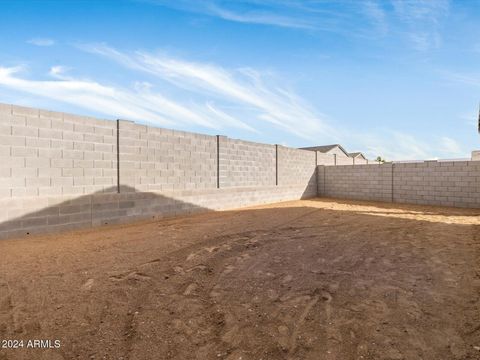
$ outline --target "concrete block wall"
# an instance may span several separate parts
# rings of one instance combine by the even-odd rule
[[[1,110],[0,133],[0,146],[1,156],[0,161],[2,181],[0,191],[2,198],[36,197],[58,195],[80,195],[98,192],[109,191],[116,181],[116,143],[115,124],[110,121],[13,106],[9,107],[3,106]]]
[[[402,163],[394,164],[393,198],[395,202],[441,205],[444,206],[467,207],[475,208],[480,207],[480,162],[474,161],[427,161],[418,163]]]
[[[62,113],[2,104],[0,108],[0,205],[3,210],[0,214],[0,238],[50,229],[61,230],[67,228],[83,227],[91,222],[92,214],[90,205],[85,204],[85,198],[93,194],[116,192],[116,127],[114,122]],[[79,197],[84,200],[71,202]]]
[[[285,147],[278,145],[278,184],[285,185],[300,184],[304,187],[306,196],[316,196],[317,191],[316,166],[318,159],[315,151],[304,150]]]
[[[381,201],[391,201],[392,197],[392,164],[370,164],[368,165],[318,166],[318,192],[320,196],[353,199]]]
[[[393,163],[346,166],[318,166],[318,192],[320,196],[353,199],[371,200],[404,203],[461,207],[480,208],[480,161],[426,161],[413,163]]]
[[[119,156],[121,165],[119,175],[122,192],[131,191],[156,191],[161,192],[177,190],[212,189],[217,187],[217,148],[216,137],[174,130],[151,127],[121,120],[119,124]]]
[[[197,190],[186,190],[159,192],[128,192],[116,194],[106,194],[93,196],[91,202],[109,210],[93,212],[92,226],[97,226],[108,224],[122,223],[145,219],[156,219],[213,210],[225,210],[261,204],[292,200],[310,197],[301,186],[290,185],[282,186],[246,187],[237,187]]]
[[[219,136],[219,152],[220,188],[228,187],[251,186],[271,186],[276,184],[275,180],[276,168],[276,158],[275,145],[270,145],[244,141],[236,139],[231,139],[224,136]]]
[[[264,203],[297,199],[316,196],[315,162],[329,164],[334,157],[305,150],[292,149],[273,145],[258,144],[244,141],[151,127],[123,120],[113,121],[16,106],[0,104],[0,206],[5,210],[0,213],[0,239],[49,232],[54,232],[156,217],[172,216],[200,211],[228,209]]]

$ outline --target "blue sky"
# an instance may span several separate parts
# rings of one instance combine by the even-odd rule
[[[297,1],[251,0],[247,1],[193,0],[44,1],[0,0],[0,102],[39,107],[112,119],[121,118],[159,126],[295,147],[339,143],[351,151],[364,151],[370,158],[380,155],[388,160],[468,157],[471,150],[480,148],[480,138],[475,129],[480,96],[480,1],[417,0],[365,1]]]

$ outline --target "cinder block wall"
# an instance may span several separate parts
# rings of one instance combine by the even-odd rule
[[[276,172],[275,164],[276,160],[275,145],[262,144],[233,139],[222,136],[219,139],[219,148],[220,188],[226,187],[253,186],[257,187],[262,186],[272,186],[276,184],[275,180]]]
[[[354,165],[334,166],[319,166],[318,171],[318,191],[321,196],[367,200],[384,201],[391,201],[392,195],[392,177],[391,164]]]
[[[316,152],[312,151],[290,148],[278,145],[277,147],[278,157],[278,184],[291,186],[300,183],[305,185],[302,190],[302,197],[312,197],[317,195],[316,165],[318,160],[316,156]]]
[[[394,164],[393,198],[395,202],[442,205],[447,206],[480,208],[480,161],[426,161],[419,163],[404,163]]]
[[[113,121],[16,106],[0,104],[0,208],[0,238],[5,238],[131,221],[146,218],[172,216],[200,211],[224,209],[316,196],[316,165],[333,163],[333,156],[279,146],[253,143],[219,136],[211,136],[151,127],[123,120]]]
[[[111,187],[116,184],[116,127],[114,122],[110,121],[19,107],[12,107],[10,111],[1,111],[0,132],[0,141],[2,172],[3,181],[0,193],[3,198],[14,198],[62,195],[81,195],[99,192],[111,191]]]
[[[318,166],[318,192],[320,196],[353,199],[357,199],[419,204],[463,207],[480,208],[480,161],[426,161],[415,163],[393,163],[345,166]]]
[[[80,227],[90,226],[93,218],[103,211],[91,201],[94,196],[116,192],[117,165],[116,158],[116,122],[16,106],[0,105],[0,205],[0,238],[23,235],[48,230],[57,231]]]
[[[161,192],[178,190],[209,189],[217,188],[217,150],[216,137],[174,130],[150,127],[132,122],[119,120],[119,133],[120,183],[122,187],[122,192],[135,191],[144,191]]]

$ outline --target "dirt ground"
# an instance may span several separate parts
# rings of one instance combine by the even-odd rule
[[[289,359],[341,360],[356,359],[480,359],[480,210],[473,210],[319,199],[288,202],[233,211],[209,213],[186,217],[27,239],[0,241],[0,339],[24,339],[24,348],[0,350],[0,359],[226,359],[230,360]],[[26,340],[61,340],[61,347],[56,349],[26,348]]]

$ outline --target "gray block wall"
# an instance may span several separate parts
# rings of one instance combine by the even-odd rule
[[[40,233],[54,232],[143,219],[163,217],[210,210],[222,210],[265,203],[297,199],[316,196],[316,164],[332,164],[333,156],[319,156],[314,152],[226,138],[151,127],[123,120],[113,121],[10,105],[0,104],[0,206],[5,210],[0,213],[0,239]]]
[[[217,188],[217,152],[216,137],[174,130],[150,127],[129,121],[119,120],[119,146],[120,170],[119,174],[122,191],[156,191],[160,192],[178,190],[207,189]]]
[[[345,166],[318,166],[318,192],[320,196],[350,199],[356,199],[418,204],[463,207],[480,208],[480,161],[426,161],[415,163],[393,163]]]
[[[352,199],[382,201],[391,201],[392,193],[392,175],[391,164],[354,165],[332,166],[319,166],[318,171],[318,192],[320,196]]]
[[[270,145],[244,141],[236,139],[231,139],[224,136],[219,136],[219,143],[220,188],[228,187],[251,186],[270,186],[275,185],[275,177],[276,169],[275,164],[276,160],[275,145]]]
[[[291,185],[300,183],[304,184],[304,193],[305,197],[312,197],[317,195],[317,189],[316,168],[318,159],[314,151],[305,150],[290,148],[282,146],[278,146],[278,183],[284,185]]]
[[[81,195],[98,192],[110,191],[116,180],[116,147],[115,122],[21,107],[11,107],[10,110],[4,106],[1,113],[0,130],[0,162],[2,179],[0,193],[3,198],[37,197],[59,195]]]
[[[429,204],[460,207],[469,207],[476,208],[480,207],[480,161],[426,161],[421,163],[406,163],[394,164],[394,168],[393,197],[395,202],[400,202],[422,204]]]

